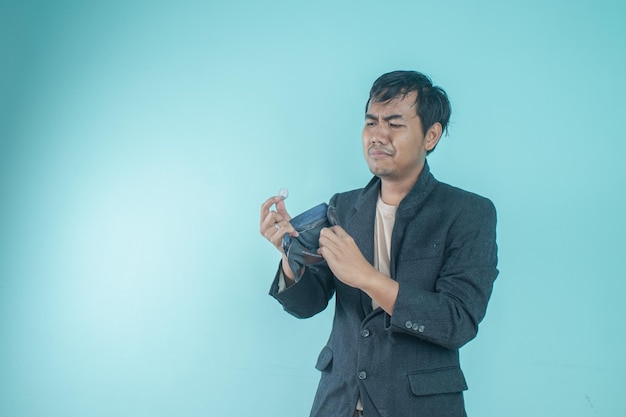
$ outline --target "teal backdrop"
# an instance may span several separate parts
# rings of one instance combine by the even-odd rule
[[[625,239],[626,4],[621,1],[362,1],[64,1],[0,0],[0,416],[9,417],[307,416],[320,375],[313,367],[330,329],[333,307],[308,321],[287,316],[267,294],[280,254],[259,235],[260,203],[283,187],[289,188],[288,208],[293,215],[329,198],[336,192],[361,187],[370,179],[360,145],[364,106],[371,83],[381,74],[398,68],[424,71],[448,91],[453,107],[451,130],[428,160],[436,178],[492,198],[498,209],[499,276],[488,311],[477,338],[461,350],[462,362],[470,388],[466,395],[468,414],[475,417],[618,417],[626,415],[626,361],[624,353],[626,274],[623,266]]]

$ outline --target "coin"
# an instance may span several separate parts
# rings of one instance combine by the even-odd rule
[[[282,198],[282,200],[284,200],[288,197],[289,193],[288,189],[286,188],[281,188],[278,192],[278,196]]]

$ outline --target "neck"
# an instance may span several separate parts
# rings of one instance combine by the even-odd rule
[[[390,178],[381,177],[381,198],[384,203],[390,205],[398,206],[402,200],[409,192],[413,188],[423,169],[423,165],[416,174],[410,177],[399,180]]]
[[[405,184],[391,183],[385,179],[381,179],[381,198],[384,203],[390,205],[394,206],[398,206],[404,197],[407,195],[411,188],[411,186],[406,186]]]

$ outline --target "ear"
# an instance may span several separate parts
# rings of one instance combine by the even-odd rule
[[[441,137],[442,133],[442,127],[440,123],[436,122],[430,127],[426,133],[425,138],[424,145],[425,149],[429,152],[433,150]]]

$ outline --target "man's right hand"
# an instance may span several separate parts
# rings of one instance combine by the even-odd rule
[[[298,233],[293,227],[290,222],[291,218],[286,209],[284,201],[281,196],[273,196],[264,202],[261,208],[260,223],[260,233],[282,254],[283,258],[282,266],[285,277],[292,281],[294,280],[294,275],[289,266],[286,255],[282,249],[282,239],[286,233],[293,237],[297,237]],[[272,206],[275,206],[275,210],[271,210]]]

